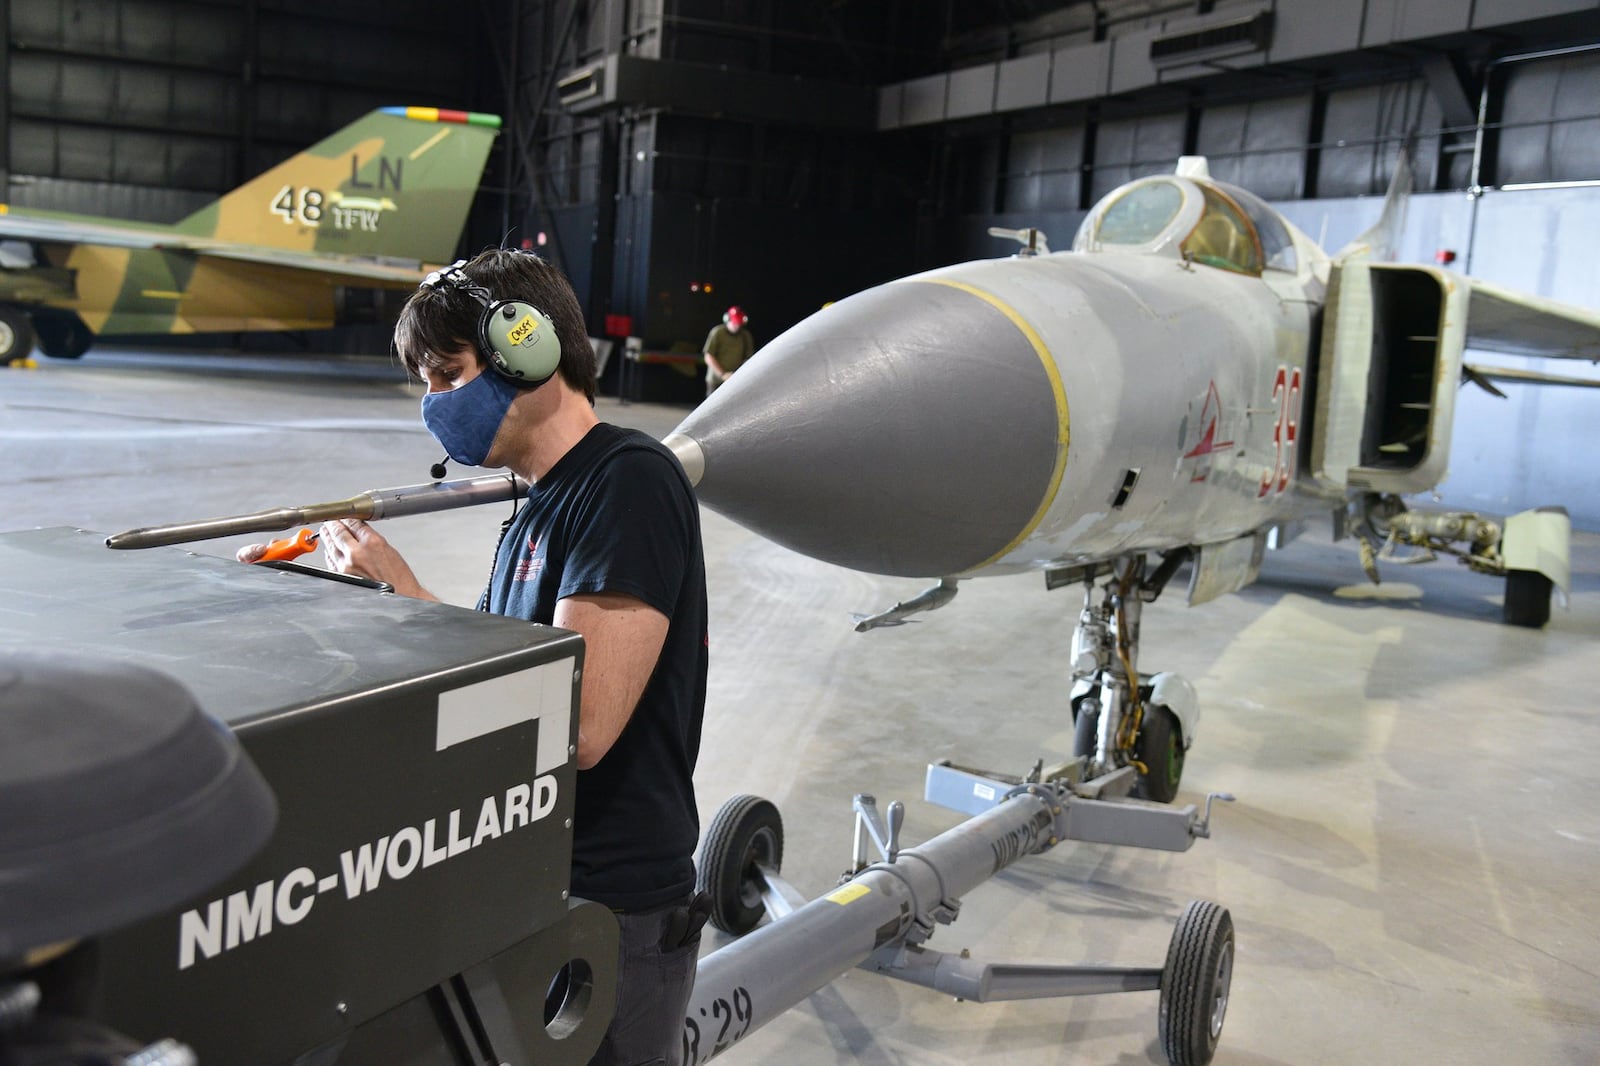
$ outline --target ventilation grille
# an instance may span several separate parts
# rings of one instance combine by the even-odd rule
[[[1152,39],[1149,46],[1149,57],[1156,66],[1172,66],[1263,50],[1267,47],[1271,40],[1272,12],[1264,11],[1251,17],[1224,22]]]

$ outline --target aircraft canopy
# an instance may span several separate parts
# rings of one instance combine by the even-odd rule
[[[1155,176],[1130,183],[1107,196],[1089,215],[1073,242],[1075,251],[1117,250],[1164,254],[1239,273],[1260,275],[1265,269],[1296,270],[1295,248],[1284,223],[1273,209],[1248,191],[1218,182],[1174,176]]]

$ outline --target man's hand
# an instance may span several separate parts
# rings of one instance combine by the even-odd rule
[[[321,524],[319,538],[327,566],[336,572],[384,582],[392,586],[397,593],[425,600],[438,600],[435,596],[422,587],[409,566],[400,554],[386,539],[362,519],[335,519]],[[263,544],[250,544],[239,549],[235,556],[240,562],[253,563],[259,560],[268,548]]]
[[[331,520],[320,527],[320,537],[325,559],[329,567],[337,572],[389,583],[400,594],[428,600],[438,600],[435,596],[422,588],[410,567],[396,549],[364,520],[352,518]]]
[[[725,378],[727,375],[718,362],[710,353],[703,353],[707,365],[718,379]]]

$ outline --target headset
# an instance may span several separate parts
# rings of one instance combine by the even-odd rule
[[[559,367],[561,347],[553,321],[543,311],[526,302],[497,300],[488,290],[468,276],[463,269],[468,261],[463,259],[430,274],[422,283],[423,288],[437,288],[443,284],[469,295],[483,305],[477,326],[477,345],[491,367],[502,377],[523,388],[536,388],[550,379]]]

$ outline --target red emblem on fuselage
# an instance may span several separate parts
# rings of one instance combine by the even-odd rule
[[[1208,385],[1208,389],[1198,423],[1203,427],[1200,439],[1193,448],[1183,454],[1183,458],[1200,460],[1190,482],[1204,482],[1208,477],[1212,467],[1207,457],[1213,453],[1233,448],[1234,440],[1216,441],[1220,411],[1220,396],[1213,380]]]

